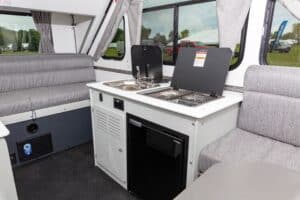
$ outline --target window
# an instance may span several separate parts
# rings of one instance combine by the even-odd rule
[[[273,12],[273,17],[269,27],[268,34],[266,41],[265,53],[264,58],[266,63],[270,65],[291,66],[300,67],[300,21],[295,18],[280,2],[276,1]]]
[[[173,59],[173,14],[173,9],[166,9],[164,10],[160,10],[151,12],[147,12],[143,14],[142,36],[142,44],[147,45],[156,45],[160,46],[163,50],[163,59],[165,62],[172,63]],[[161,23],[156,23],[159,21]]]
[[[209,46],[212,47],[219,47],[218,25],[217,16],[216,1],[210,0],[163,0],[144,0],[144,8],[142,30],[142,44],[147,45],[157,45],[161,47],[163,51],[163,56],[164,64],[175,64],[178,52],[181,47],[195,47],[204,48]],[[232,61],[232,66],[238,65],[242,58],[243,48],[238,43],[237,46],[236,51]]]
[[[111,42],[105,53],[103,57],[105,59],[110,59],[121,60],[124,58],[125,54],[125,23],[124,19],[123,19],[120,24],[115,36],[114,37],[113,41]]]
[[[35,25],[31,16],[25,15],[0,14],[0,19],[1,23],[0,28],[0,54],[4,55],[7,54],[30,54],[37,53],[39,49],[40,35],[36,29]]]

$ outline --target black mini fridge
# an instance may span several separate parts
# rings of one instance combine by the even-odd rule
[[[127,117],[127,126],[128,162],[128,190],[139,198],[147,200],[170,200],[177,196],[181,191],[185,189],[187,172],[188,136],[178,133],[153,123],[128,114]]]

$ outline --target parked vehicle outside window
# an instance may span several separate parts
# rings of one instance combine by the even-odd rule
[[[266,55],[266,60],[269,65],[289,66],[293,66],[300,67],[300,21],[296,18],[278,1],[276,1],[271,28],[270,32],[269,39],[268,51]]]
[[[40,37],[40,33],[36,29],[35,25],[31,16],[25,15],[0,14],[0,22],[1,20],[0,29],[0,55],[11,54],[33,54],[38,53],[39,47]]]

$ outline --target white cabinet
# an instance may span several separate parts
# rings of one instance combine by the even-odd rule
[[[102,105],[92,105],[93,134],[94,140],[95,164],[107,173],[114,179],[124,187],[127,188],[127,174],[126,151],[126,114],[122,112],[113,109],[108,108]]]

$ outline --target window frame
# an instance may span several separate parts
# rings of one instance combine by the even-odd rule
[[[171,62],[167,61],[164,61],[163,64],[168,65],[175,65],[175,61],[177,58],[177,54],[175,50],[175,49],[178,44],[179,34],[178,35],[179,21],[179,8],[183,6],[191,5],[216,1],[217,0],[190,0],[188,1],[181,2],[177,3],[173,3],[164,5],[155,6],[146,8],[143,9],[143,13],[147,13],[148,12],[164,10],[169,9],[173,9],[173,21],[174,19],[173,26],[173,31],[174,35],[173,40],[173,59]],[[247,19],[245,23],[241,34],[240,49],[238,60],[236,63],[230,66],[230,70],[234,70],[235,69],[240,65],[244,57],[244,55],[246,40],[248,24],[248,16]]]
[[[124,42],[124,53],[122,57],[114,57],[104,56],[106,55],[101,56],[102,59],[107,60],[113,60],[120,61],[124,60],[126,53],[126,24],[125,24],[126,22],[125,17],[122,17],[122,19],[121,23],[123,22],[124,38],[125,39]],[[106,50],[107,52],[107,49]]]
[[[261,65],[269,65],[267,61],[267,56],[269,48],[269,35],[270,37],[272,27],[274,14],[276,2],[276,0],[269,0],[267,4],[265,17],[264,22],[264,33],[262,37],[261,43],[261,47],[260,52],[259,61]]]

